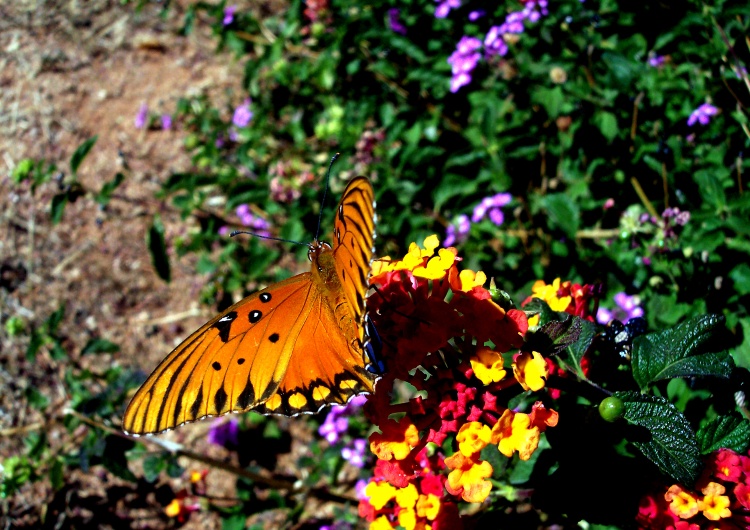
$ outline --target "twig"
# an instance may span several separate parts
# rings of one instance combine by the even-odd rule
[[[53,277],[59,275],[66,266],[73,261],[93,247],[93,242],[87,240],[84,244],[70,254],[65,258],[53,269],[52,273]]]
[[[355,503],[359,501],[354,497],[331,492],[324,488],[313,488],[297,486],[295,482],[268,477],[234,466],[223,461],[208,457],[184,448],[181,444],[167,441],[151,436],[140,437],[136,438],[121,431],[108,426],[72,410],[67,410],[66,413],[93,427],[124,439],[133,440],[157,446],[170,452],[177,456],[183,456],[187,458],[250,480],[256,482],[261,483],[271,488],[287,490],[291,493],[303,493],[314,496],[320,499],[344,503]]]
[[[639,182],[636,177],[631,177],[631,183],[639,197],[644,206],[653,217],[660,217],[649,200]]]
[[[202,315],[202,311],[198,307],[179,313],[174,313],[157,318],[145,320],[135,320],[135,323],[142,325],[158,325],[169,324],[183,320],[188,318]]]

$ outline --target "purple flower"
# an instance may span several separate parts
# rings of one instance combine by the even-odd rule
[[[224,447],[231,448],[238,446],[239,422],[235,416],[226,420],[222,418],[214,420],[209,430],[208,437],[208,442],[212,444],[220,445]]]
[[[147,123],[148,115],[148,107],[146,103],[143,103],[140,107],[134,121],[134,124],[137,129],[143,129]]]
[[[236,127],[243,128],[247,126],[253,117],[253,113],[250,108],[251,101],[250,97],[244,101],[242,105],[238,106],[235,110],[233,114],[232,122]]]
[[[449,13],[451,9],[460,8],[461,4],[460,0],[436,0],[438,3],[435,13],[435,18],[445,18]]]
[[[346,407],[339,405],[334,405],[331,409],[323,423],[318,429],[318,433],[326,439],[329,443],[333,444],[337,442],[340,438],[348,429],[348,418],[344,415]]]
[[[499,226],[503,223],[504,217],[500,209],[502,207],[511,202],[512,196],[508,193],[499,193],[492,196],[486,197],[474,208],[471,220],[475,223],[480,221],[487,216],[489,216],[491,221],[495,224]]]
[[[665,64],[666,60],[665,56],[652,55],[648,60],[648,62],[649,66],[657,68],[661,67]]]
[[[475,67],[481,56],[477,51],[481,46],[481,41],[473,37],[463,36],[457,45],[456,49],[446,61],[452,66],[451,92],[455,93],[463,86],[467,84],[471,81],[470,73]]]
[[[224,13],[223,11],[224,16],[222,22],[224,26],[230,25],[234,20],[234,16],[237,10],[237,5],[232,5],[224,8]]]
[[[406,35],[407,31],[405,26],[401,22],[399,19],[400,10],[396,8],[388,9],[388,22],[391,30],[397,33],[402,35]]]
[[[619,292],[614,297],[614,301],[617,307],[611,311],[601,306],[597,312],[597,321],[602,324],[605,324],[616,318],[624,323],[633,318],[643,317],[644,313],[643,309],[640,305],[640,297],[636,295],[630,296],[623,292]]]
[[[173,124],[171,115],[167,114],[163,114],[161,117],[162,129],[165,130],[171,130],[172,128],[172,124]]]
[[[492,26],[485,37],[484,43],[485,47],[485,53],[488,55],[496,55],[503,56],[507,53],[508,49],[507,45],[503,37],[502,26]]]
[[[343,458],[355,467],[362,468],[364,465],[364,458],[367,445],[366,439],[355,439],[351,445],[343,448],[341,452]]]
[[[256,231],[259,235],[266,236],[270,235],[268,231],[270,224],[266,220],[261,217],[256,215],[251,212],[248,204],[241,204],[236,209],[236,215],[239,217],[240,221],[244,226],[249,227]]]
[[[365,491],[368,484],[368,481],[364,479],[359,479],[355,484],[355,494],[356,498],[360,500],[369,499]]]
[[[463,214],[458,216],[455,222],[448,226],[446,230],[446,237],[443,244],[446,247],[452,246],[457,243],[461,243],[466,240],[471,227],[471,223],[467,215]]]
[[[469,21],[475,21],[484,16],[485,16],[486,12],[483,10],[476,10],[471,12],[470,12],[468,16]]]
[[[707,125],[710,121],[710,117],[718,114],[719,110],[718,108],[708,103],[704,103],[691,113],[687,121],[688,126],[693,126],[696,122],[696,121],[703,125]]]

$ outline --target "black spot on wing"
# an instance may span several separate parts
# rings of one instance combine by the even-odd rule
[[[245,360],[244,358],[240,358],[238,359],[237,360],[237,364],[240,365],[244,364]]]
[[[272,333],[268,338],[270,342],[275,343],[279,340],[280,337],[278,333]]]
[[[272,297],[271,293],[265,292],[259,296],[260,301],[263,303],[267,303],[271,301]]]
[[[249,322],[253,324],[257,323],[261,318],[262,318],[263,314],[260,310],[254,310],[249,313],[248,318]]]
[[[245,387],[238,397],[236,401],[236,407],[242,409],[246,409],[250,407],[255,401],[255,394],[254,389],[252,383],[248,380]]]
[[[227,395],[222,385],[217,391],[214,397],[214,403],[217,413],[221,413],[227,401]]]
[[[212,363],[212,367],[215,371],[219,371],[221,368],[221,364],[217,361],[216,361]]]
[[[232,323],[237,317],[237,311],[231,311],[214,323],[212,327],[218,330],[220,340],[224,343],[228,342]]]

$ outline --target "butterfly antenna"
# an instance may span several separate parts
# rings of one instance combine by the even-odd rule
[[[317,241],[320,233],[320,230],[324,208],[325,201],[327,193],[329,186],[329,182],[331,169],[334,163],[340,155],[340,153],[335,153],[330,162],[328,170],[326,176],[323,199],[322,199],[320,208],[318,224],[315,236],[315,240]]]
[[[249,235],[263,239],[290,243],[307,247],[311,246],[308,244],[282,238],[273,237],[247,231],[236,230],[230,233],[230,237],[235,237],[236,235],[243,234]]]

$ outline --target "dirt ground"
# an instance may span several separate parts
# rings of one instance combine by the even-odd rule
[[[59,377],[65,367],[42,351],[32,364],[24,358],[29,334],[7,337],[5,323],[9,317],[21,317],[28,327],[41,325],[62,303],[66,311],[60,330],[70,351],[78,351],[92,337],[102,337],[121,346],[119,354],[92,356],[92,370],[102,371],[111,363],[138,365],[148,372],[183,337],[211,316],[211,308],[200,307],[196,300],[205,279],[195,274],[192,262],[172,256],[173,280],[167,285],[154,274],[144,238],[152,214],[160,211],[168,239],[191,228],[168,204],[153,198],[169,173],[191,168],[184,146],[182,130],[138,130],[133,123],[140,106],[145,103],[153,113],[174,113],[178,98],[197,93],[207,93],[218,106],[237,103],[243,99],[241,65],[230,54],[217,54],[208,21],[199,19],[191,36],[178,35],[189,0],[173,1],[165,17],[160,17],[161,4],[148,3],[139,11],[136,3],[117,0],[14,0],[0,4],[0,266],[2,270],[0,297],[0,460],[23,450],[22,436],[37,429],[46,431],[51,441],[66,435],[60,424],[68,398]],[[98,141],[78,172],[84,188],[96,191],[122,171],[127,177],[104,212],[87,196],[67,206],[62,222],[54,227],[49,220],[49,200],[59,190],[56,182],[45,184],[32,193],[29,186],[15,186],[10,177],[19,161],[28,158],[48,160],[69,177],[69,158],[80,143],[96,134]],[[26,525],[38,519],[52,492],[41,482],[0,503],[0,519],[9,516],[2,528]],[[26,403],[25,390],[33,385],[55,405],[56,415],[44,417]],[[209,424],[200,424],[170,434],[171,439],[189,444],[204,438]],[[220,495],[235,478],[217,470],[209,475],[209,486]],[[187,527],[204,528],[219,527],[219,519],[201,515],[191,519]],[[102,477],[81,475],[81,488],[96,488]],[[144,512],[144,527],[159,527],[159,518],[152,519],[154,504]]]

